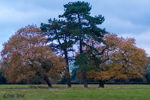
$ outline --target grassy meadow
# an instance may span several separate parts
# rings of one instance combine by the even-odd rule
[[[67,88],[67,85],[53,85],[53,88],[51,89],[48,88],[47,85],[0,85],[0,100],[150,100],[150,85],[105,85],[105,89],[99,88],[98,89],[98,85],[89,85],[89,88],[83,88],[83,85],[72,85],[72,88]]]

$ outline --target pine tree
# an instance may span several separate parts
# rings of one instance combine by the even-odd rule
[[[102,42],[102,38],[105,33],[105,29],[101,29],[97,26],[104,22],[104,17],[101,15],[96,16],[94,17],[90,16],[90,12],[91,8],[90,4],[86,2],[76,1],[78,2],[69,2],[68,4],[64,5],[65,11],[62,15],[58,16],[61,17],[66,18],[67,21],[71,24],[69,28],[73,31],[71,31],[71,36],[75,39],[75,43],[79,43],[79,48],[80,54],[76,58],[76,62],[82,70],[82,75],[84,83],[84,87],[86,88],[88,87],[86,75],[86,71],[88,67],[87,66],[88,59],[86,58],[85,53],[83,50],[83,46],[86,46],[84,45],[89,46],[87,45],[86,45],[86,41],[87,41],[92,37],[95,41]],[[94,47],[90,46],[92,50],[98,51],[94,48]]]
[[[71,86],[71,82],[69,70],[69,61],[73,60],[74,59],[73,57],[68,55],[70,51],[71,52],[73,52],[74,51],[73,46],[74,42],[71,36],[71,32],[70,31],[72,30],[69,30],[70,24],[67,22],[62,20],[58,20],[54,19],[55,20],[49,19],[49,24],[43,24],[42,22],[41,26],[41,30],[48,36],[48,40],[50,44],[50,46],[55,53],[56,51],[56,53],[65,57],[66,65],[67,65],[66,68],[66,75],[65,75],[67,78],[68,85],[69,89]]]

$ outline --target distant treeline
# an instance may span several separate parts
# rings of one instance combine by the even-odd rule
[[[150,84],[150,72],[146,71],[144,75],[143,73],[144,78],[138,78],[125,80],[117,79],[113,79],[105,83],[108,84]],[[11,83],[14,84],[46,84],[45,81],[41,80],[39,77],[35,77],[37,78],[34,78],[34,80],[29,80],[31,81],[22,80],[21,82],[15,83]],[[83,84],[83,80],[77,78],[76,74],[77,70],[77,68],[76,68],[74,69],[73,70],[71,76],[71,83],[74,84]],[[59,84],[67,84],[67,80],[64,75],[60,80],[56,81],[52,81],[52,83]],[[7,81],[7,80],[2,74],[1,72],[0,75],[0,84],[8,84]],[[99,84],[98,80],[94,81],[96,80],[88,80],[88,84]]]

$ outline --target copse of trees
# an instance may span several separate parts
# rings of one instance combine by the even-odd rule
[[[90,16],[91,7],[89,3],[85,2],[78,1],[76,2],[70,2],[64,6],[64,13],[61,15],[59,15],[60,19],[49,19],[48,24],[42,23],[40,28],[35,27],[37,26],[30,25],[24,28],[19,29],[7,42],[3,44],[4,48],[1,52],[2,60],[0,64],[1,66],[1,71],[6,78],[9,83],[24,81],[32,82],[36,78],[44,81],[52,88],[51,79],[59,80],[60,78],[64,78],[63,83],[67,79],[68,87],[71,88],[71,79],[75,81],[76,75],[81,79],[83,79],[84,87],[87,88],[88,84],[87,80],[95,79],[99,81],[99,87],[104,88],[104,83],[112,79],[133,79],[139,77],[143,78],[143,74],[148,80],[149,75],[144,74],[145,69],[147,74],[150,68],[146,67],[148,63],[148,59],[144,50],[135,46],[135,39],[131,38],[124,39],[126,38],[119,37],[115,34],[111,34],[102,29],[98,27],[105,21],[104,16],[100,15],[94,17]],[[74,61],[76,66],[79,66],[71,72],[74,74],[70,77],[69,68],[69,61]],[[78,52],[75,52],[74,44],[78,47]],[[71,52],[75,54],[75,57],[68,54]]]
[[[59,48],[64,51],[65,59],[68,66],[68,57],[67,52],[71,49],[69,48],[73,48],[73,44],[79,45],[80,55],[79,54],[77,58],[76,56],[76,62],[82,70],[82,74],[84,83],[84,87],[88,87],[86,75],[87,64],[85,65],[85,62],[87,62],[85,54],[82,47],[87,44],[85,42],[90,38],[92,37],[95,41],[102,42],[102,38],[105,33],[106,33],[104,29],[101,29],[97,26],[104,22],[104,17],[101,15],[96,16],[94,17],[90,16],[90,12],[91,8],[90,4],[86,2],[76,1],[78,2],[69,2],[68,4],[64,5],[65,11],[62,15],[59,15],[60,18],[64,18],[67,20],[65,21],[58,21],[54,19],[53,22],[50,18],[49,23],[51,24],[41,24],[41,29],[51,38],[52,36],[56,36],[52,39],[49,39],[53,41],[56,39],[59,45],[55,46],[55,47]],[[72,85],[69,85],[70,81],[70,77],[69,76],[68,86],[69,87]],[[69,73],[68,70],[69,72],[69,67],[67,67],[67,73]],[[92,50],[96,50],[94,48],[90,46]],[[49,45],[52,47],[54,47],[54,45]],[[63,40],[63,42],[60,41]],[[70,76],[69,74],[67,75]],[[86,61],[84,62],[82,61]],[[82,58],[84,59],[81,59]]]

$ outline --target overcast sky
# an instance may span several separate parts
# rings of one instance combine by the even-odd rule
[[[122,36],[126,38],[128,37],[132,37],[136,39],[136,45],[139,47],[144,49],[149,56],[150,56],[150,26],[150,0],[85,0],[83,1],[88,2],[92,5],[91,16],[94,16],[100,14],[104,16],[105,18],[105,22],[99,27],[104,28],[108,31],[117,34],[118,36]],[[63,14],[64,10],[64,9],[63,5],[69,3],[67,2],[72,2],[77,0],[0,0],[0,51],[1,51],[3,47],[2,45],[3,43],[8,41],[11,36],[17,32],[17,30],[30,24],[30,25],[34,24],[36,24],[39,28],[41,23],[47,23],[49,18],[58,18],[58,14],[59,15]]]

